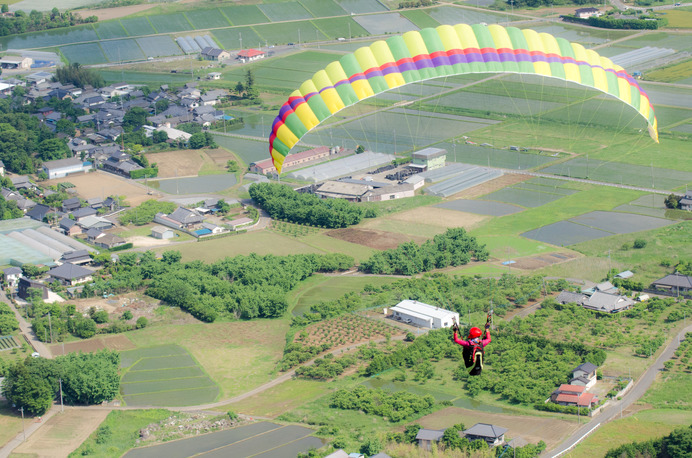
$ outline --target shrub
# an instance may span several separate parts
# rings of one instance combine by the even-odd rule
[[[141,317],[137,319],[136,324],[136,328],[139,329],[145,328],[148,324],[148,319],[145,317]]]

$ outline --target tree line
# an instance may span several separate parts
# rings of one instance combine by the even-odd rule
[[[412,275],[433,270],[433,269],[464,265],[468,263],[473,259],[480,262],[487,260],[489,256],[489,252],[484,245],[478,243],[475,237],[470,235],[462,228],[450,228],[443,234],[438,234],[431,240],[427,240],[421,246],[411,241],[400,245],[396,248],[375,253],[367,260],[362,263],[359,268],[363,272],[375,274],[391,274]]]
[[[61,383],[62,389],[63,401],[68,404],[91,405],[114,399],[119,390],[119,378],[118,371],[120,356],[117,351],[101,350],[95,353],[72,353],[52,359],[27,357],[26,359],[17,361],[5,370],[2,391],[4,395],[17,411],[21,409],[30,415],[43,415],[50,407],[59,394]]]
[[[641,457],[661,458],[684,457],[689,457],[692,449],[692,424],[688,427],[677,428],[669,434],[660,438],[639,442],[636,441],[608,450],[605,456],[606,458]]]
[[[295,223],[328,228],[343,228],[360,223],[363,218],[376,216],[373,209],[366,210],[359,206],[342,199],[321,199],[315,195],[306,193],[299,193],[288,186],[275,183],[253,183],[249,189],[250,195],[254,202],[268,213],[274,219],[289,221]]]
[[[316,272],[329,272],[346,269],[353,265],[353,258],[339,254],[317,255],[313,254],[281,256],[268,255],[262,256],[256,255],[228,257],[211,264],[195,261],[182,264],[180,251],[165,251],[159,260],[154,253],[148,251],[144,253],[123,253],[117,265],[104,260],[106,266],[94,282],[85,286],[82,293],[85,297],[106,293],[122,293],[145,288],[147,295],[164,301],[171,306],[177,306],[203,321],[214,322],[220,315],[235,318],[250,319],[259,317],[270,318],[281,316],[288,308],[286,293],[295,287],[298,283]]]
[[[83,19],[79,14],[70,12],[61,13],[57,8],[53,8],[50,12],[44,13],[34,10],[28,14],[22,10],[15,11],[13,16],[0,16],[0,36],[4,36],[42,30],[68,27],[81,24],[98,22],[97,16],[93,15]],[[7,4],[2,4],[0,11],[3,13],[9,13],[9,8]]]
[[[329,407],[344,410],[358,410],[370,415],[374,415],[387,418],[391,422],[395,423],[430,410],[435,403],[434,398],[430,395],[421,396],[405,391],[389,392],[379,389],[369,389],[361,385],[359,385],[352,389],[340,389],[331,396]]]
[[[0,336],[3,336],[11,334],[19,328],[19,324],[15,316],[14,312],[9,305],[3,302],[0,302]]]

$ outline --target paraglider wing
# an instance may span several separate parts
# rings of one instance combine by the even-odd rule
[[[302,136],[335,113],[362,100],[388,90],[419,81],[447,76],[471,73],[510,73],[533,74],[561,79],[597,89],[619,99],[637,110],[647,122],[650,136],[658,143],[657,123],[652,106],[646,94],[625,70],[608,59],[578,44],[529,29],[522,30],[512,27],[457,24],[408,32],[361,48],[329,64],[300,86],[283,105],[273,124],[270,139],[270,155],[279,174],[286,155]]]

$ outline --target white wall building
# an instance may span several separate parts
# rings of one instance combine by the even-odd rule
[[[42,167],[49,179],[64,177],[70,174],[86,172],[92,168],[91,163],[81,161],[79,157],[75,157],[69,158],[44,162]]]
[[[431,329],[448,328],[452,326],[455,320],[459,321],[459,313],[437,307],[413,300],[404,300],[390,309],[392,313],[392,318],[414,325]]]

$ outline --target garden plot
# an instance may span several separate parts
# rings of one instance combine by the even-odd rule
[[[401,34],[408,31],[414,31],[419,29],[413,23],[398,13],[386,13],[388,14],[383,14],[363,16],[358,16],[353,19],[357,22],[372,35],[395,34]]]
[[[166,35],[157,36],[137,38],[136,41],[139,46],[147,57],[154,57],[178,55],[182,55],[183,53],[181,49],[173,40],[170,36]]]
[[[226,27],[232,25],[218,7],[213,9],[205,9],[188,11],[184,13],[187,18],[194,27],[196,29],[204,29]]]
[[[299,0],[303,7],[307,9],[313,16],[318,17],[340,16],[348,14],[346,11],[333,0]]]
[[[496,216],[503,216],[513,214],[524,210],[522,208],[514,205],[499,202],[476,200],[459,199],[446,202],[436,205],[435,207],[453,210],[461,212],[465,212],[483,215]]]
[[[231,457],[252,456],[265,458],[295,456],[312,448],[320,448],[323,444],[321,440],[312,436],[313,430],[301,426],[293,425],[284,426],[272,423],[262,422],[239,427],[155,446],[138,448],[132,450],[123,456],[130,458],[154,458],[162,456],[169,458],[184,458],[189,456],[206,457]]]
[[[299,2],[285,2],[283,3],[276,3],[262,4],[258,5],[259,9],[273,22],[280,21],[288,21],[304,19],[308,19],[313,17]]]
[[[94,24],[94,28],[96,32],[101,40],[127,37],[128,35],[126,31],[118,19],[114,21],[105,22]]]
[[[0,338],[0,351],[9,350],[13,349],[14,348],[18,348],[21,346],[14,336],[3,336],[1,337]]]
[[[135,36],[148,35],[156,33],[152,26],[147,17],[134,17],[136,18],[122,19],[120,21],[121,23],[130,36]]]
[[[121,40],[113,40],[101,42],[101,46],[106,56],[110,62],[124,62],[128,61],[141,60],[146,58],[142,51],[134,39],[125,39]]]
[[[257,24],[270,22],[269,18],[259,9],[257,5],[241,5],[237,6],[225,7],[220,8],[233,25],[240,25]]]
[[[484,199],[519,205],[526,207],[533,208],[541,206],[559,199],[565,195],[560,194],[545,192],[541,192],[525,189],[521,189],[517,187],[510,187],[485,195]]]
[[[219,395],[219,387],[203,371],[189,353],[183,348],[172,344],[121,352],[121,367],[126,370],[121,380],[120,390],[124,400],[129,406],[139,406],[194,405],[212,401]]]
[[[630,164],[620,162],[595,160],[584,157],[580,157],[545,168],[543,172],[572,177],[587,178],[598,181],[648,187],[655,186],[656,189],[673,189],[683,186],[688,183],[692,182],[692,172]]]
[[[359,14],[375,12],[387,11],[387,8],[383,4],[376,0],[337,0],[337,2],[347,13],[352,14]]]
[[[98,43],[88,43],[84,44],[79,44],[60,47],[60,51],[70,63],[78,63],[82,65],[86,65],[99,64],[108,62],[108,59],[107,59]]]
[[[193,30],[193,27],[184,14],[180,13],[175,14],[155,15],[148,16],[150,23],[158,33],[177,32]]]

